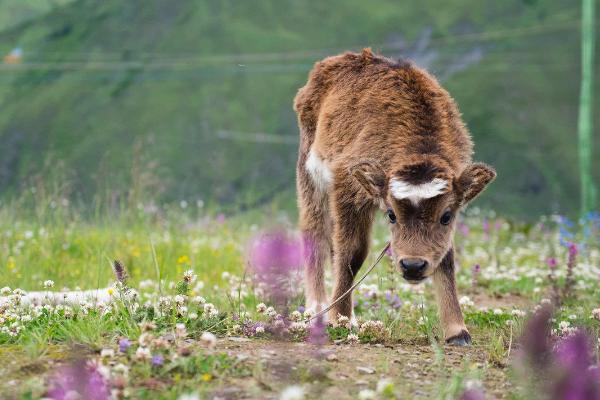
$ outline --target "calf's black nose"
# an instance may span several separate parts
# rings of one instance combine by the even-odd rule
[[[417,275],[422,273],[427,265],[427,263],[425,260],[418,258],[406,258],[400,260],[400,264],[403,270],[407,273],[411,275]]]

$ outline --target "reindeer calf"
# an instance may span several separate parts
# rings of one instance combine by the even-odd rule
[[[324,281],[324,264],[331,254],[335,279],[332,299],[337,298],[348,290],[368,253],[372,223],[377,207],[385,212],[389,221],[393,262],[408,282],[417,283],[431,276],[434,284],[442,326],[446,340],[449,344],[465,345],[471,342],[457,298],[454,273],[453,238],[458,211],[480,193],[496,176],[494,169],[482,163],[473,163],[471,159],[473,144],[454,101],[432,76],[408,62],[396,61],[373,54],[368,48],[359,53],[349,53],[327,58],[314,66],[306,85],[299,90],[294,103],[300,127],[300,145],[297,166],[297,187],[301,229],[304,238],[305,258],[306,304],[316,312],[327,304]],[[352,318],[353,310],[350,294],[331,310],[329,318],[335,320],[339,314]]]

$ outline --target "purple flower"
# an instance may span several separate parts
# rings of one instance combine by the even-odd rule
[[[477,282],[480,271],[480,269],[481,269],[479,264],[475,264],[472,268],[471,272],[472,276],[472,285],[473,287],[477,286]]]
[[[264,285],[268,293],[273,300],[280,305],[287,303],[294,289],[293,275],[300,271],[303,263],[301,242],[282,232],[277,232],[261,235],[252,242],[249,253],[249,260],[251,268],[254,270],[256,280]]]
[[[397,294],[393,294],[388,292],[385,295],[387,302],[395,309],[400,308],[402,305],[402,301],[398,295]]]
[[[550,332],[550,320],[552,313],[552,308],[547,306],[542,308],[538,311],[527,321],[521,341],[523,355],[526,363],[535,369],[543,369],[547,363],[550,355],[551,345],[549,336]]]
[[[581,400],[594,399],[600,399],[600,370],[596,364],[596,359],[593,346],[590,338],[584,331],[580,330],[575,333],[561,340],[558,344],[554,353],[555,358],[554,363],[554,369],[552,372],[552,378],[553,385],[551,393],[553,399]]]
[[[570,243],[568,247],[569,253],[569,257],[573,257],[577,256],[578,252],[578,247],[576,243]]]
[[[560,340],[552,350],[549,334],[551,311],[550,307],[546,307],[536,313],[527,324],[521,340],[525,363],[521,366],[525,375],[536,377],[531,382],[544,382],[543,386],[536,388],[546,392],[547,398],[558,400],[577,400],[600,399],[600,368],[598,367],[592,340],[583,330],[579,330],[567,337]]]
[[[116,279],[117,277],[118,282],[123,283],[121,284],[126,285],[128,276],[124,265],[121,261],[117,260],[114,260],[113,265],[113,269]]]
[[[469,226],[461,222],[458,224],[458,228],[460,232],[463,236],[468,236],[470,232]]]
[[[487,235],[488,235],[490,231],[490,224],[488,220],[486,219],[485,218],[482,224],[482,226],[483,232]]]
[[[462,394],[460,398],[462,400],[485,400],[485,396],[482,390],[478,388],[469,388],[471,389],[466,389]]]
[[[164,357],[161,355],[154,355],[151,360],[151,364],[154,366],[162,366],[164,362]]]
[[[328,341],[328,336],[326,330],[326,326],[324,323],[323,318],[324,317],[320,316],[313,322],[309,329],[309,334],[308,339],[309,343],[319,346],[325,345]]]
[[[548,258],[546,262],[547,262],[548,267],[552,270],[556,269],[558,263],[556,259],[557,258],[551,257],[549,258]]]
[[[56,375],[52,378],[47,396],[54,400],[66,400],[72,398],[76,395],[80,398],[92,400],[105,400],[109,399],[109,389],[103,377],[95,366],[88,364],[84,359],[80,359],[73,362],[71,365],[61,368]]]
[[[392,247],[393,246],[389,246],[387,247],[385,252],[388,257],[392,257],[393,256]]]
[[[126,353],[127,351],[131,346],[131,342],[127,338],[123,338],[119,340],[119,351],[123,353]]]

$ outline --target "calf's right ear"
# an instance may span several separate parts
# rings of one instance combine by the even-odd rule
[[[371,198],[381,198],[385,196],[386,188],[386,176],[382,169],[376,161],[368,160],[362,160],[350,166],[349,171],[352,176],[368,194]]]

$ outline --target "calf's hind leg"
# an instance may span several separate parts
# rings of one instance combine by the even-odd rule
[[[303,240],[304,270],[306,307],[314,313],[318,312],[326,307],[327,299],[325,288],[324,267],[331,252],[330,231],[330,219],[328,211],[327,195],[324,191],[317,188],[305,169],[303,159],[306,157],[301,157],[298,164],[297,177],[299,214],[299,224]]]

